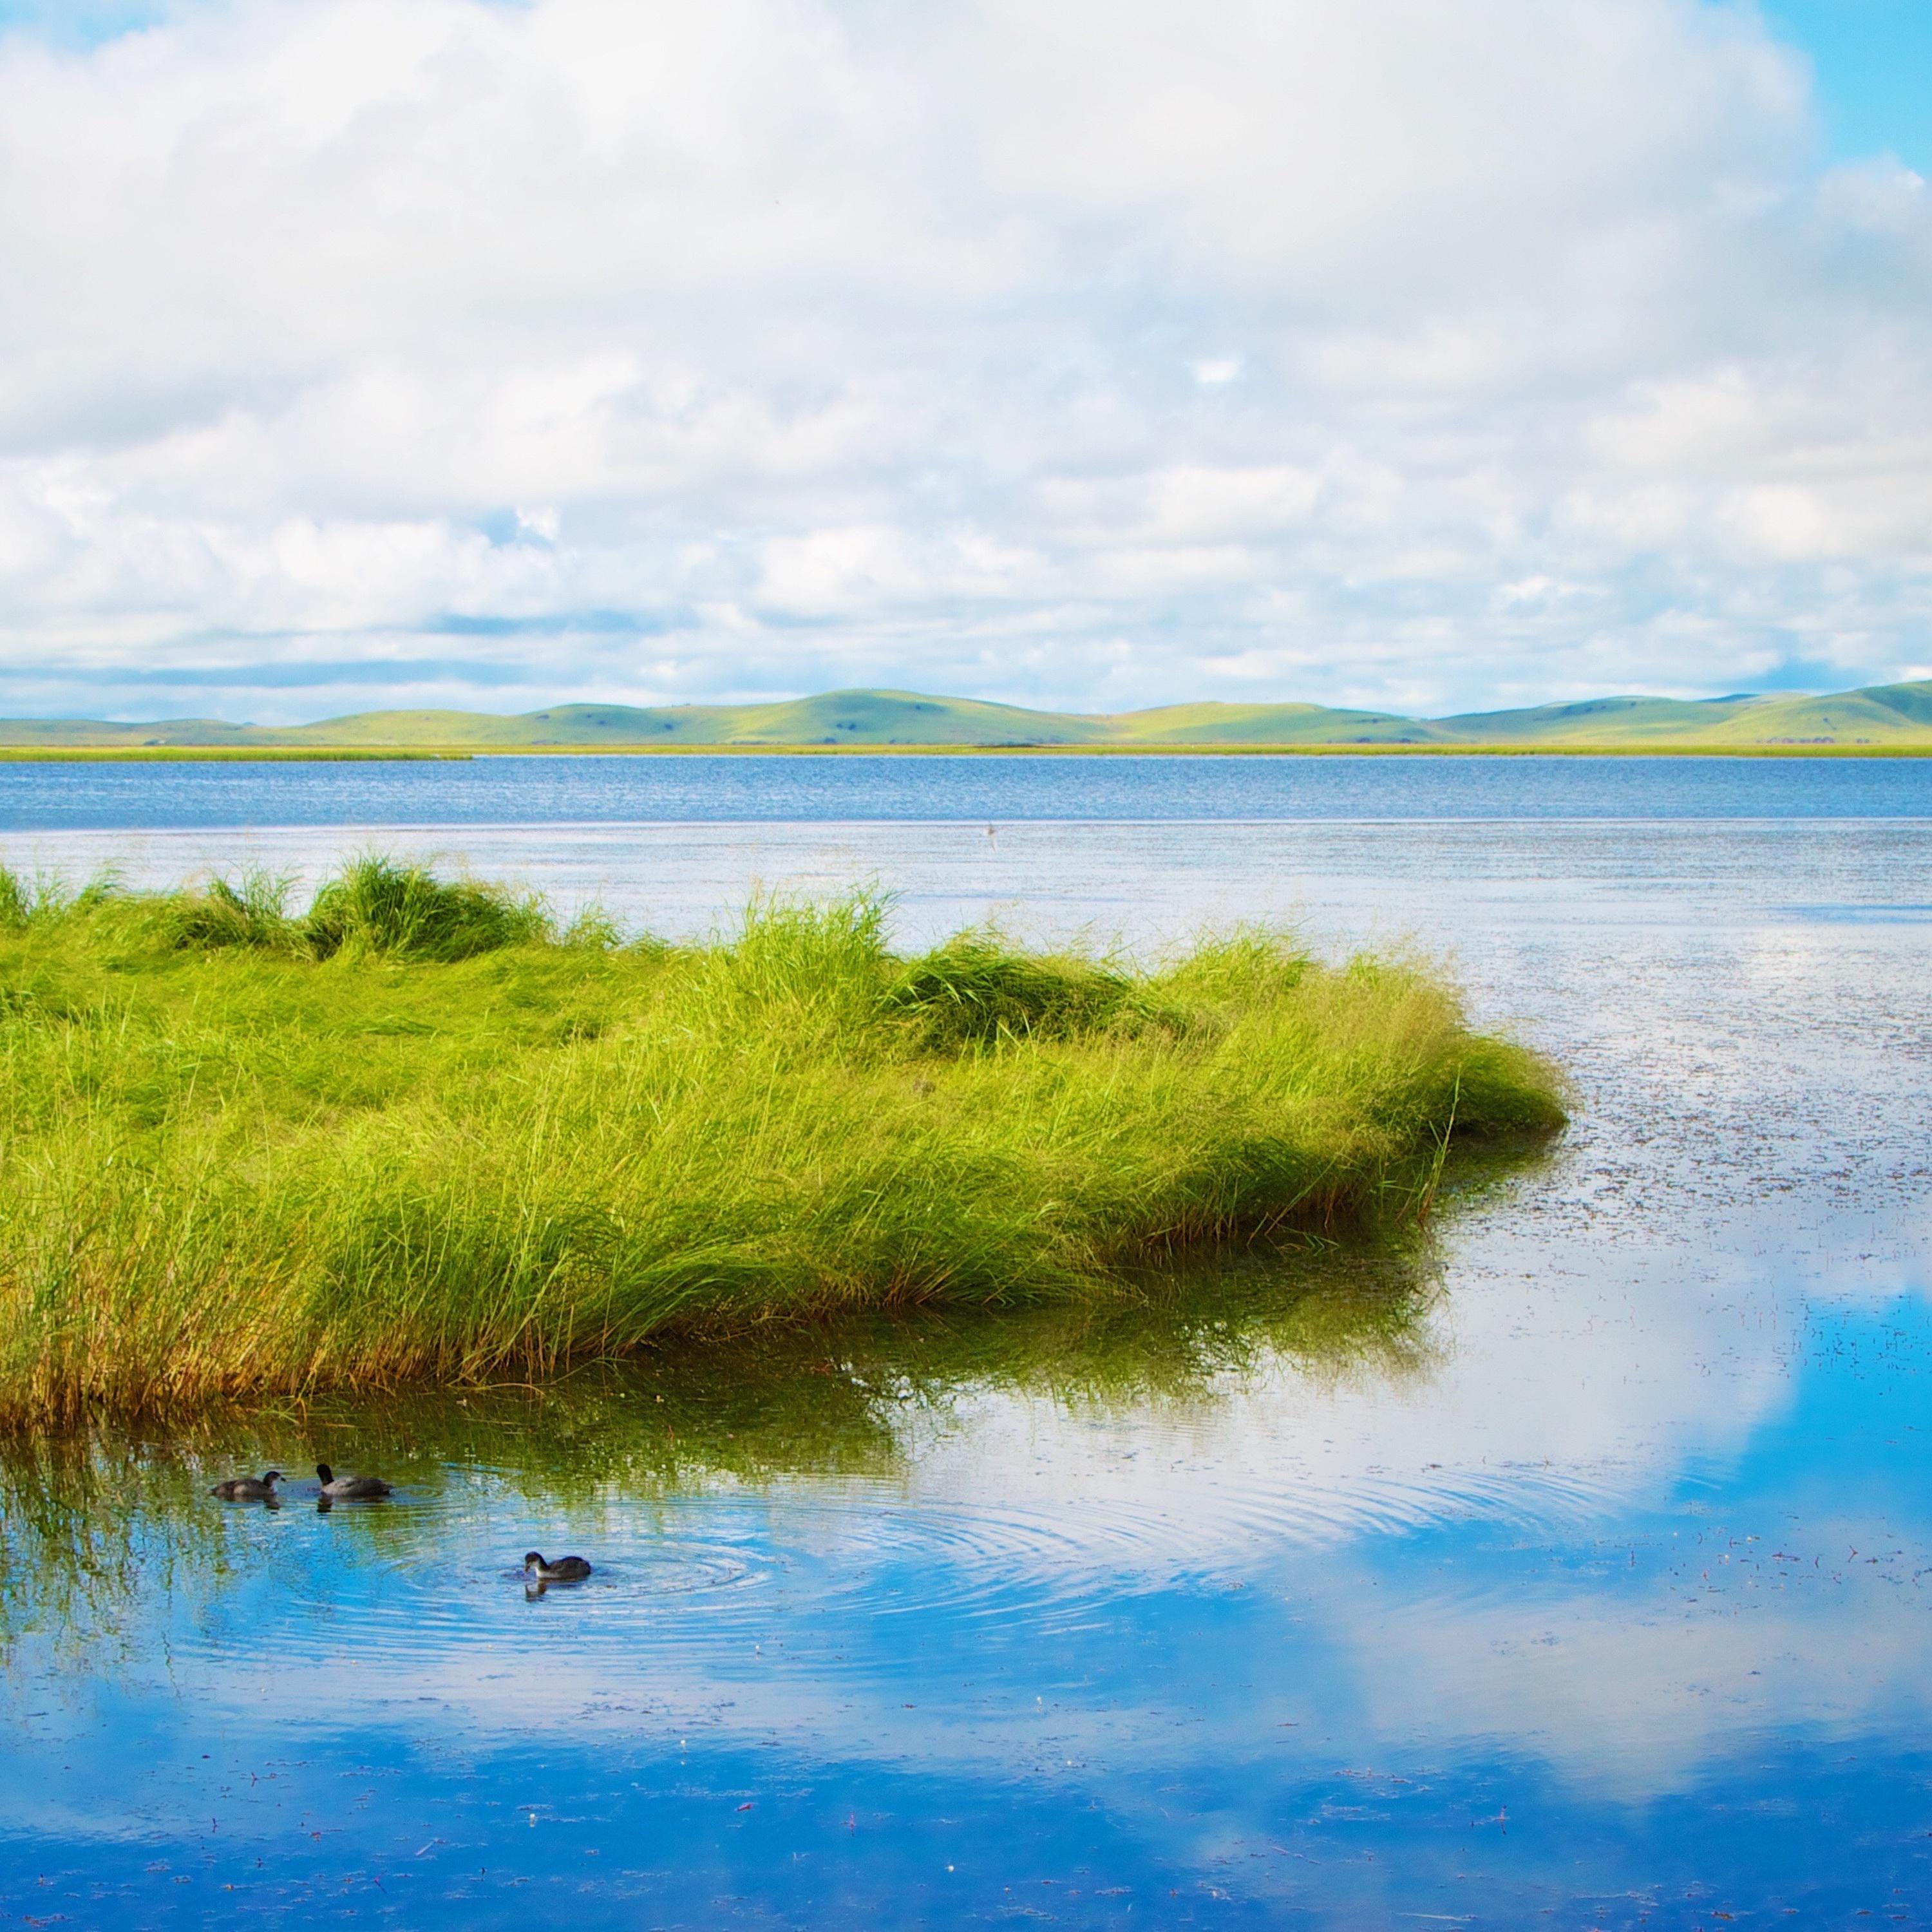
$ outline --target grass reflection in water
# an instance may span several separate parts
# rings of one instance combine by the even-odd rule
[[[265,1521],[317,1509],[314,1482],[290,1484],[278,1506],[224,1504],[207,1493],[216,1477],[266,1466],[304,1468],[332,1454],[383,1472],[398,1485],[394,1500],[333,1511],[362,1549],[412,1547],[446,1533],[452,1510],[477,1534],[480,1484],[518,1551],[520,1516],[804,1479],[856,1478],[890,1486],[908,1473],[909,1434],[988,1395],[1012,1394],[1090,1414],[1210,1407],[1251,1378],[1286,1370],[1320,1386],[1353,1378],[1410,1378],[1429,1372],[1436,1289],[1430,1240],[1413,1234],[1397,1242],[1256,1247],[1143,1276],[1106,1303],[1043,1302],[1000,1311],[910,1311],[762,1330],[725,1342],[668,1341],[623,1362],[594,1362],[553,1383],[320,1399],[307,1404],[211,1410],[164,1436],[112,1424],[0,1442],[0,1635],[10,1642],[34,1633],[72,1654],[112,1646],[142,1624],[143,1601],[211,1598],[239,1566],[272,1558],[274,1534]]]

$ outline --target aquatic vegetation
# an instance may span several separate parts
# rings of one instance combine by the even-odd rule
[[[862,1308],[811,1324],[766,1324],[730,1336],[670,1335],[627,1356],[589,1360],[550,1382],[322,1393],[304,1401],[210,1405],[157,1420],[99,1414],[70,1430],[0,1433],[0,1660],[17,1639],[39,1631],[76,1667],[88,1651],[118,1650],[154,1602],[190,1600],[259,1557],[240,1512],[208,1508],[211,1478],[232,1470],[350,1454],[391,1471],[416,1501],[444,1502],[478,1469],[540,1516],[560,1504],[593,1515],[610,1496],[664,1498],[700,1492],[721,1476],[734,1490],[817,1477],[891,1482],[906,1470],[909,1420],[977,1414],[989,1397],[1037,1400],[1093,1415],[1206,1412],[1239,1384],[1288,1370],[1315,1394],[1339,1383],[1401,1383],[1430,1375],[1440,1363],[1432,1242],[1412,1229],[1369,1241],[1258,1243],[1124,1277],[1116,1292],[980,1307]],[[408,1508],[360,1517],[358,1532],[386,1545],[404,1534]],[[317,1508],[304,1495],[281,1499],[287,1508]]]
[[[438,881],[422,867],[398,866],[372,855],[356,861],[322,886],[300,928],[302,941],[320,959],[358,946],[377,954],[447,962],[549,937],[549,923],[538,902],[485,884]]]
[[[1104,1026],[1120,1012],[1131,990],[1125,976],[1084,959],[1030,956],[1002,946],[988,934],[964,934],[910,964],[886,994],[892,1006],[920,1018],[922,1042],[929,1048],[946,1048],[1008,1038],[1065,1038]]]
[[[474,880],[442,881],[421,866],[399,865],[371,854],[355,860],[324,884],[305,916],[296,920],[286,913],[288,882],[260,871],[244,874],[238,884],[215,878],[202,891],[162,896],[158,909],[165,926],[182,946],[239,946],[304,953],[321,960],[346,951],[448,962],[553,936],[543,907],[534,898]]]
[[[0,890],[0,1417],[17,1423],[338,1390],[540,1377],[674,1333],[713,1336],[844,1310],[1104,1299],[1152,1259],[1192,1246],[1282,1229],[1400,1224],[1426,1211],[1454,1144],[1534,1138],[1562,1123],[1558,1078],[1532,1052],[1468,1029],[1452,989],[1417,964],[1367,958],[1325,967],[1277,934],[1212,938],[1157,968],[1030,954],[977,933],[909,962],[888,950],[878,902],[755,907],[734,934],[704,944],[626,943],[594,918],[560,933],[532,900],[370,857],[328,883],[298,917],[277,881],[254,878],[174,894]]]

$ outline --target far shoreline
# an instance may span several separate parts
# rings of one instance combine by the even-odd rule
[[[877,758],[1034,757],[1151,759],[1167,758],[1516,758],[1924,759],[1932,756],[1932,745],[1894,745],[1566,744],[1366,743],[1262,745],[1214,743],[1147,745],[1010,743],[974,745],[766,744],[429,746],[0,746],[0,764],[343,763],[438,763],[500,758]]]

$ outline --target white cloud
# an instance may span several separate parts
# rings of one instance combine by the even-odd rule
[[[1932,205],[1920,178],[1888,163],[1812,176],[1804,76],[1748,10],[1682,0],[1235,1],[1205,14],[1162,0],[926,9],[826,0],[731,0],[701,10],[620,0],[225,0],[88,50],[0,38],[0,711],[203,710],[198,681],[265,718],[413,700],[511,704],[579,695],[699,697],[876,680],[1107,706],[1214,694],[1461,706],[1538,688],[1738,688],[1796,659],[1876,680],[1921,664],[1932,602]],[[370,664],[368,676],[304,689],[306,661]]]

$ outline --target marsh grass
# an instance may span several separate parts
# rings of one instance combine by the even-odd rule
[[[929,1049],[945,1051],[1007,1041],[1065,1039],[1105,1028],[1120,1015],[1133,988],[1125,975],[1090,961],[1077,958],[1030,956],[1014,951],[986,933],[967,933],[910,963],[887,992],[888,1005],[919,1019],[921,1042]]]
[[[938,1418],[970,1428],[990,1396],[1042,1402],[1078,1414],[1204,1414],[1246,1379],[1290,1372],[1312,1388],[1426,1375],[1438,1358],[1432,1315],[1439,1298],[1430,1241],[1409,1234],[1348,1246],[1262,1244],[1123,1281],[1118,1292],[981,1310],[938,1307],[866,1311],[812,1324],[770,1324],[731,1337],[670,1337],[629,1357],[587,1360],[554,1381],[320,1396],[278,1402],[217,1405],[155,1420],[98,1417],[75,1429],[0,1436],[0,1660],[37,1636],[67,1670],[104,1670],[139,1649],[149,1617],[205,1601],[241,1562],[260,1567],[259,1512],[211,1509],[207,1490],[221,1475],[274,1466],[302,1473],[318,1459],[382,1469],[412,1496],[452,1500],[487,1470],[491,1484],[546,1514],[561,1504],[589,1515],[609,1498],[700,1494],[716,1479],[757,1487],[805,1477],[901,1480],[910,1448]],[[360,1546],[412,1538],[408,1511],[354,1518]],[[287,1510],[314,1508],[292,1489]]]
[[[1415,964],[1364,958],[1331,968],[1265,934],[1208,940],[1158,970],[1026,953],[978,933],[910,962],[888,951],[878,901],[754,907],[736,933],[705,944],[624,944],[595,918],[559,934],[535,901],[370,857],[328,883],[298,916],[272,879],[161,895],[0,889],[0,1418],[28,1424],[345,1390],[543,1377],[671,1334],[713,1336],[838,1310],[1105,1298],[1133,1270],[1179,1250],[1286,1228],[1400,1225],[1426,1211],[1450,1145],[1545,1136],[1563,1120],[1557,1077],[1522,1047],[1471,1032],[1451,990]]]
[[[215,877],[200,890],[160,896],[156,905],[161,928],[184,947],[244,946],[328,959],[344,952],[448,963],[511,946],[544,942],[556,937],[541,901],[494,885],[468,880],[442,881],[422,866],[397,864],[375,854],[354,860],[323,885],[304,917],[292,919],[286,910],[290,881],[259,870],[244,873],[238,882]],[[598,937],[610,943],[616,935],[599,928]],[[4,892],[0,890],[0,916],[5,910]]]

